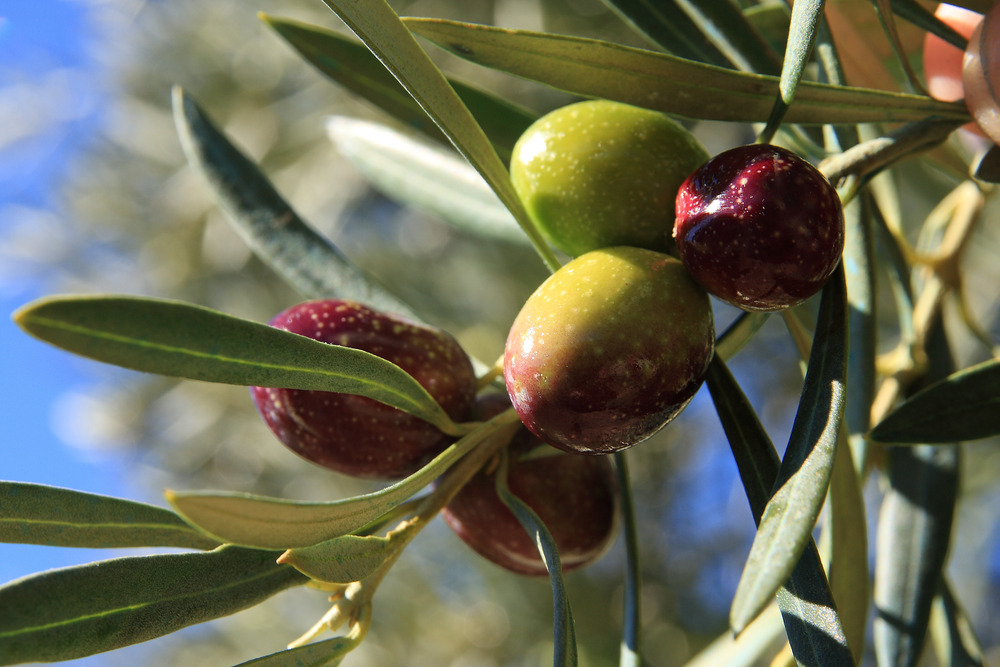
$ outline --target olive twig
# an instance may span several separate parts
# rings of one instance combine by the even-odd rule
[[[959,120],[943,120],[933,117],[905,125],[887,135],[858,144],[838,154],[828,157],[819,164],[818,169],[833,183],[852,175],[870,177],[879,171],[900,160],[938,145],[947,139],[951,132],[959,127],[963,122]]]

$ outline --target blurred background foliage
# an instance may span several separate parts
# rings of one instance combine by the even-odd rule
[[[182,299],[262,322],[301,299],[249,253],[182,158],[170,111],[170,87],[179,83],[257,163],[300,214],[432,322],[452,332],[472,354],[488,362],[500,355],[508,324],[547,271],[528,247],[469,238],[424,213],[400,206],[376,191],[339,155],[324,132],[330,114],[389,120],[322,77],[257,18],[256,11],[344,30],[319,0],[77,0],[86,3],[94,26],[93,51],[107,110],[85,149],[67,166],[54,210],[4,209],[0,236],[0,261],[43,278],[47,292],[127,292]],[[728,606],[752,539],[753,525],[724,436],[704,391],[681,417],[652,439],[627,453],[633,473],[643,560],[643,652],[651,666],[681,665],[726,628]],[[136,489],[158,504],[162,488],[235,490],[300,499],[336,499],[375,487],[310,465],[279,446],[257,417],[245,389],[127,373],[93,364],[94,388],[61,400],[60,433],[68,443],[127,463]],[[394,665],[471,667],[546,664],[551,656],[551,595],[547,580],[518,579],[471,553],[439,520],[410,547],[376,597],[374,624],[366,641],[346,659],[351,667]],[[1000,503],[996,441],[966,445],[964,485],[948,572],[993,660],[1000,661],[1000,553],[995,519]],[[292,590],[251,611],[156,641],[148,665],[230,664],[276,650],[309,627],[327,607],[322,592]],[[601,0],[419,0],[391,3],[401,15],[434,16],[642,43]],[[801,384],[797,355],[777,317],[731,364],[779,449],[787,437]],[[584,665],[617,665],[624,556],[620,542],[599,564],[567,578]],[[846,56],[852,84],[895,87],[890,52],[869,2],[831,0],[829,14]],[[1000,211],[994,196],[966,253],[964,277],[972,311],[996,339],[1000,333],[995,287],[1000,281]],[[948,169],[923,160],[902,165],[893,176],[904,203],[901,218],[911,237],[932,206],[958,181]],[[564,95],[432,53],[450,72],[542,112],[572,100]],[[752,128],[702,122],[692,127],[712,152],[752,140]],[[950,308],[946,312],[960,365],[989,357],[988,350],[969,336]],[[58,81],[38,81],[18,94],[58,105]],[[874,521],[880,486],[874,477],[866,490]],[[886,307],[884,351],[892,347],[893,313]],[[921,34],[904,25],[904,39],[916,50]],[[716,322],[721,330],[734,313],[720,306]]]

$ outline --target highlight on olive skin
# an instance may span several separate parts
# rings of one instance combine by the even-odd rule
[[[676,219],[673,232],[681,261],[697,282],[718,299],[747,311],[777,311],[797,305],[819,292],[838,264],[844,248],[844,222],[842,206],[836,190],[816,168],[787,149],[771,145],[755,144],[730,149],[712,158],[693,172],[680,187],[676,199]]]

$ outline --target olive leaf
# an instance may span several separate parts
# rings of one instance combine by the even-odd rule
[[[340,392],[365,396],[420,417],[448,433],[457,435],[462,431],[416,380],[392,362],[361,350],[326,343],[199,306],[177,301],[126,296],[93,295],[43,298],[20,308],[13,318],[27,333],[76,354],[137,371],[220,383]]]
[[[874,441],[898,444],[944,444],[1000,435],[1000,360],[993,359],[959,371],[923,389],[898,406],[870,431],[868,437]]]
[[[288,667],[292,665],[296,667],[337,667],[348,653],[357,647],[358,642],[355,638],[341,637],[334,638],[315,642],[263,656],[241,663],[235,667]]]
[[[283,554],[277,562],[290,565],[312,579],[329,583],[345,584],[361,580],[379,569],[398,549],[399,542],[387,537],[344,535],[310,547],[290,549]]]
[[[381,490],[347,499],[329,502],[307,502],[263,497],[242,493],[208,492],[166,492],[167,500],[185,519],[205,532],[228,542],[260,548],[281,549],[309,547],[340,536],[356,532],[407,501],[480,443],[518,420],[516,412],[510,411],[478,426],[412,475]]]
[[[224,546],[211,551],[119,558],[38,573],[0,586],[0,665],[70,660],[143,642],[190,626],[246,609],[289,587],[304,584],[308,579],[292,568],[274,563],[278,553]]]
[[[206,549],[215,548],[219,543],[196,531],[170,510],[139,502],[45,485],[13,482],[0,482],[0,542],[88,548],[118,548],[155,546]]]
[[[406,126],[447,144],[448,138],[377,58],[362,43],[332,31],[316,26],[261,14],[261,18],[317,69],[341,85],[366,99],[399,120]],[[537,118],[536,114],[497,96],[449,77],[449,83],[483,129],[503,161],[509,162],[513,146],[522,133]]]
[[[798,0],[792,6],[789,28],[778,85],[778,94],[761,136],[763,141],[770,141],[785,117],[794,99],[807,64],[809,63],[819,24],[822,19],[825,0]]]
[[[337,247],[302,220],[255,165],[220,132],[190,96],[179,87],[173,89],[173,107],[176,129],[186,156],[193,169],[200,174],[211,188],[221,208],[246,244],[292,286],[308,298],[344,298],[359,301],[378,309],[395,313],[420,321],[419,316],[407,305],[350,262]]]
[[[485,238],[525,244],[529,241],[521,228],[478,173],[463,159],[451,150],[413,137],[376,122],[339,116],[334,116],[327,122],[327,132],[339,150],[373,185],[389,197],[436,215],[458,228]]]
[[[878,664],[915,665],[923,650],[933,602],[939,593],[945,564],[952,535],[952,525],[959,492],[960,451],[957,445],[945,446],[920,445],[913,447],[894,447],[887,450],[888,485],[879,512],[876,540],[873,604],[876,612],[873,627],[873,645]],[[927,339],[927,349],[930,362],[924,382],[933,382],[954,370],[954,362],[939,311],[930,324]]]
[[[811,542],[813,529],[827,493],[843,410],[847,362],[847,324],[846,291],[843,268],[841,264],[823,289],[816,330],[802,393],[786,451],[759,523],[759,527],[733,600],[730,618],[731,626],[738,632],[763,609],[799,562],[802,552]]]
[[[854,665],[853,657],[844,632],[822,563],[815,545],[810,539],[787,580],[776,596],[791,649],[797,661],[803,664]],[[778,455],[749,402],[723,361],[717,355],[709,365],[706,382],[733,453],[755,521],[759,523],[770,498],[780,465]]]
[[[594,39],[527,31],[501,29],[489,26],[436,19],[406,18],[405,23],[413,31],[458,56],[475,63],[537,81],[574,94],[614,100],[693,119],[751,122],[768,120],[779,90],[778,77],[733,71],[665,54]],[[785,115],[785,122],[807,124],[918,121],[934,114],[948,120],[969,118],[964,104],[942,102],[923,96],[802,81],[797,88],[795,100]]]
[[[323,0],[365,44],[433,120],[458,150],[483,177],[525,231],[545,265],[554,272],[561,264],[528,215],[513,187],[506,167],[480,125],[441,72],[385,0],[370,0],[360,3],[343,0]]]
[[[507,482],[507,459],[505,455],[501,460],[500,468],[495,476],[497,494],[528,534],[533,537],[549,575],[553,595],[554,637],[553,667],[574,667],[578,661],[575,628],[571,610],[563,578],[558,549],[552,537],[544,523],[534,510],[509,490]]]

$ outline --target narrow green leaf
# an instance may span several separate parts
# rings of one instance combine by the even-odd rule
[[[191,625],[235,613],[256,604],[289,587],[305,583],[307,579],[292,568],[275,564],[276,553],[225,546],[213,551],[121,558],[44,572],[10,582],[0,589],[0,664],[70,660],[153,639]]]
[[[525,231],[545,264],[554,272],[561,265],[529,217],[513,187],[507,169],[479,124],[440,71],[385,0],[371,0],[361,3],[344,0],[323,0],[364,43],[429,115],[457,149],[483,177]]]
[[[623,608],[623,633],[620,651],[619,667],[640,667],[641,590],[642,583],[639,539],[631,481],[625,452],[616,452],[614,456],[616,477],[621,495],[621,510],[626,556],[626,569],[624,583]]]
[[[906,667],[916,665],[923,650],[933,601],[940,591],[943,570],[952,536],[952,524],[959,491],[960,450],[958,446],[923,446],[888,448],[888,488],[884,494],[879,514],[876,541],[873,642],[878,664]],[[928,371],[923,381],[930,382],[944,377],[954,370],[954,362],[939,312],[927,335]]]
[[[934,16],[934,12],[915,0],[890,0],[892,12],[921,29],[931,33],[963,51],[966,49],[968,40],[944,22]],[[993,0],[969,0],[965,2],[959,0],[947,4],[962,6],[984,14],[986,10],[982,7]],[[975,9],[971,5],[979,5],[981,9]]]
[[[778,86],[778,94],[760,139],[765,142],[770,142],[792,104],[795,97],[806,66],[810,61],[819,23],[822,19],[825,0],[797,0],[792,6],[789,30]]]
[[[778,653],[785,644],[785,634],[780,611],[776,605],[771,605],[742,633],[735,635],[730,631],[726,631],[686,663],[683,667],[756,667],[763,664],[768,664],[770,657]]]
[[[729,360],[750,341],[768,320],[770,313],[764,312],[742,312],[727,328],[723,333],[718,336],[715,347],[715,353],[724,360]]]
[[[942,578],[940,594],[935,598],[931,613],[930,628],[939,664],[951,667],[981,667],[985,665],[984,652],[982,645],[965,611],[956,599],[947,579]]]
[[[901,444],[944,444],[993,436],[1000,434],[1000,360],[993,359],[957,372],[917,393],[896,408],[871,430],[869,438],[879,442]]]
[[[674,0],[682,7],[714,44],[741,70],[766,74],[776,74],[780,71],[781,61],[777,54],[757,28],[742,11],[739,5],[731,0]]]
[[[866,510],[860,482],[844,432],[835,452],[834,468],[830,483],[828,525],[829,529],[823,536],[829,538],[829,577],[831,589],[844,627],[844,631],[856,663],[861,665],[864,652],[870,594],[870,580],[868,555]]]
[[[285,19],[262,15],[260,17],[317,69],[346,88],[366,99],[410,127],[440,141],[447,142],[447,138],[416,102],[368,49],[358,41],[320,27]],[[490,139],[502,160],[509,162],[513,146],[522,133],[537,117],[535,113],[479,89],[449,77],[448,81]]]
[[[334,667],[340,664],[342,658],[359,645],[356,640],[345,637],[336,637],[329,639],[312,643],[302,646],[277,652],[241,663],[235,667]]]
[[[180,142],[190,164],[204,179],[212,190],[221,208],[249,248],[307,298],[346,298],[362,302],[376,308],[419,320],[418,316],[405,304],[354,265],[328,240],[302,220],[255,165],[220,132],[192,99],[179,86],[173,89],[174,118]]]
[[[827,493],[842,416],[847,363],[847,303],[843,269],[841,265],[824,287],[815,335],[803,389],[788,445],[732,603],[730,624],[738,633],[766,606],[799,562],[803,550],[811,543],[813,530]]]
[[[248,494],[213,492],[167,492],[167,499],[176,510],[195,526],[227,542],[260,548],[281,549],[307,547],[357,531],[403,503],[431,482],[481,442],[518,419],[515,412],[509,412],[482,424],[447,449],[416,473],[379,491],[334,502],[305,502],[261,497]]]
[[[916,665],[923,649],[932,603],[937,593],[948,547],[958,485],[958,448],[954,446],[917,446],[889,449],[889,489],[884,496],[879,514],[876,544],[874,603],[876,614],[873,629],[873,644],[879,664],[906,666]]]
[[[845,206],[845,245],[843,257],[847,285],[848,305],[848,381],[844,410],[844,421],[852,449],[857,454],[856,469],[864,470],[865,446],[864,436],[870,428],[871,407],[875,394],[876,328],[876,281],[873,209],[878,206],[868,191]]]
[[[284,553],[277,562],[290,565],[312,579],[329,583],[345,584],[361,580],[378,569],[394,553],[394,544],[391,539],[385,537],[344,535],[310,547],[290,549]]]
[[[725,67],[733,65],[732,61],[711,42],[701,29],[675,1],[651,2],[647,0],[604,0],[604,4],[608,6],[639,33],[645,36],[651,41],[673,55]]]
[[[733,71],[664,54],[591,39],[526,31],[508,30],[487,26],[434,19],[405,19],[411,30],[461,57],[481,65],[531,79],[579,95],[615,100],[690,118],[747,122],[766,121],[778,94],[778,78]],[[928,97],[868,89],[802,82],[785,120],[792,123],[849,123],[918,120],[934,114],[949,119],[968,119],[964,104],[940,102]]]
[[[906,48],[899,34],[892,8],[892,0],[874,0],[883,29],[889,39],[897,59],[905,73],[911,89],[921,93],[926,93],[926,90],[915,71]]]
[[[511,492],[507,484],[507,458],[502,456],[500,469],[495,476],[497,493],[503,502],[515,516],[522,526],[534,539],[549,575],[553,595],[554,629],[554,644],[553,667],[576,667],[578,660],[575,628],[569,601],[563,579],[558,549],[543,521],[528,505]]]
[[[826,575],[815,544],[810,541],[784,586],[776,596],[792,653],[801,664],[854,665],[853,658],[842,628]],[[715,356],[709,366],[706,382],[733,453],[755,521],[759,524],[778,474],[780,463],[775,449],[746,397],[722,360]]]
[[[219,543],[197,532],[170,510],[134,501],[38,484],[11,482],[0,482],[0,542],[86,548],[173,547],[203,549],[214,549]]]
[[[459,430],[444,411],[415,379],[391,362],[358,349],[323,343],[309,338],[184,302],[124,296],[96,296],[55,297],[40,299],[16,311],[13,318],[27,333],[76,354],[138,371],[220,383],[330,391],[365,396],[400,409],[438,426],[441,430],[454,434]]]
[[[391,198],[429,212],[465,231],[488,238],[524,244],[529,242],[524,232],[479,174],[467,162],[452,151],[399,132],[385,125],[370,121],[337,116],[330,119],[326,130],[338,149],[375,187]]]

